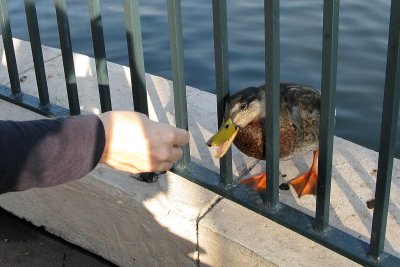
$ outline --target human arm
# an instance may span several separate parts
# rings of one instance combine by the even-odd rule
[[[19,122],[9,121],[0,121],[0,193],[25,190],[34,187],[47,187],[52,186],[83,177],[93,169],[99,161],[119,170],[135,173],[167,170],[172,166],[172,162],[180,158],[182,153],[180,146],[188,142],[189,134],[185,131],[174,127],[149,120],[146,116],[135,112],[120,112],[115,111],[102,114],[98,116],[94,115],[79,116],[62,119]]]
[[[103,127],[99,118],[95,115],[80,116],[50,120],[18,121],[0,121],[0,193],[12,191],[20,191],[35,187],[49,187],[80,178],[88,173],[96,166],[100,159],[105,145],[105,136]]]

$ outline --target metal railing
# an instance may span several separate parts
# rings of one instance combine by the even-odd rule
[[[262,195],[264,205],[259,203],[252,198],[241,184],[233,186],[232,157],[230,150],[220,161],[220,173],[216,173],[200,165],[191,162],[189,146],[185,146],[183,158],[174,167],[172,171],[223,196],[240,204],[363,265],[376,266],[400,266],[400,259],[384,251],[384,245],[394,153],[394,145],[399,105],[400,75],[400,35],[400,1],[392,0],[389,33],[385,87],[375,202],[370,244],[329,225],[329,206],[330,202],[334,121],[338,36],[339,0],[325,0],[323,11],[323,43],[321,97],[320,151],[318,168],[319,176],[315,218],[308,215],[279,201],[278,187],[279,163],[279,87],[280,80],[279,67],[279,0],[265,0],[265,68],[266,84],[267,130],[266,148],[267,172],[270,176],[266,191]],[[11,88],[0,86],[0,98],[48,116],[57,116],[66,112],[72,115],[80,114],[79,103],[68,20],[66,0],[55,0],[55,4],[69,105],[69,109],[60,109],[55,105],[50,103],[41,47],[40,35],[36,13],[35,0],[24,0],[30,40],[39,94],[39,100],[21,92],[18,72],[13,45],[6,0],[0,0],[0,23]],[[132,87],[134,110],[148,114],[142,42],[138,0],[124,0],[125,19]],[[181,7],[180,0],[167,0],[171,50],[176,126],[184,129],[188,129],[184,59],[183,51]],[[218,124],[222,123],[225,101],[229,93],[227,10],[226,0],[211,0],[213,7],[214,40],[217,96]],[[89,9],[101,107],[102,113],[112,109],[99,0],[88,0]]]

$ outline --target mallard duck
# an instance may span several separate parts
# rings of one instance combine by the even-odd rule
[[[299,197],[309,194],[316,194],[318,175],[317,167],[318,155],[320,111],[320,92],[310,86],[291,83],[280,83],[280,160],[288,160],[300,156],[313,150],[314,154],[313,162],[309,171],[289,181],[296,191]],[[227,102],[224,118],[224,122],[217,133],[207,142],[207,146],[217,146],[215,157],[219,158],[225,155],[225,154],[233,142],[240,151],[249,156],[259,159],[265,159],[265,85],[257,87],[248,87],[231,96]],[[243,184],[250,185],[257,191],[265,190],[267,175],[265,173],[239,181]]]

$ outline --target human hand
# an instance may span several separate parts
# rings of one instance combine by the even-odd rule
[[[105,130],[106,142],[103,154],[100,162],[104,163],[117,170],[133,173],[164,171],[169,170],[172,166],[174,161],[179,160],[182,156],[183,152],[181,147],[189,142],[189,133],[185,130],[161,123],[150,120],[147,116],[137,112],[121,111],[111,111],[99,115]]]

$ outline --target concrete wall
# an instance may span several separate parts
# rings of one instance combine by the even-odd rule
[[[19,193],[11,193],[0,196],[0,206],[69,241],[93,252],[121,266],[335,266],[356,266],[353,262],[269,220],[180,177],[169,172],[152,185],[133,180],[128,174],[115,171],[105,166],[100,165],[83,179],[52,188],[34,189]],[[367,208],[366,201],[373,199],[376,174],[377,153],[339,138],[335,138],[331,214],[331,224],[364,240],[369,240],[372,210]],[[193,161],[216,171],[219,165],[204,142],[217,130],[216,113],[216,100],[214,95],[188,87],[187,95],[191,138],[190,147]],[[82,113],[98,113],[100,109],[94,61],[86,56],[75,54],[74,58]],[[174,124],[174,109],[171,82],[160,77],[146,75],[150,116],[154,120]],[[61,55],[59,50],[43,47],[51,102],[67,108],[67,101]],[[400,194],[400,163],[396,159],[389,212],[386,249],[395,255],[400,256]],[[108,62],[113,108],[119,110],[132,109],[129,68]],[[21,85],[24,92],[37,96],[35,76],[28,43],[15,40],[20,75],[25,77]],[[263,163],[247,157],[233,149],[234,174],[237,178],[262,171]],[[281,191],[281,201],[312,215],[315,207],[315,197],[309,195],[299,200],[293,191]],[[41,118],[41,116],[0,100],[0,119],[24,120]],[[310,165],[312,154],[294,161],[281,162],[280,170],[288,180],[306,170]],[[9,85],[3,48],[0,44],[1,57],[0,85]]]

